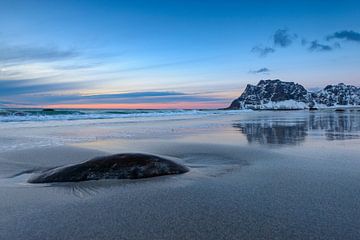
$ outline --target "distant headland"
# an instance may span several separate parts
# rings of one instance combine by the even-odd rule
[[[338,109],[360,107],[360,88],[355,86],[340,83],[336,85],[327,85],[324,89],[314,92],[308,91],[300,84],[292,82],[287,82],[277,79],[275,80],[262,80],[256,85],[248,84],[241,96],[233,101],[227,109],[242,109],[265,110],[279,110],[320,109],[333,108]]]

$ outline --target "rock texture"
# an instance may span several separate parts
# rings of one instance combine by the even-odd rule
[[[353,86],[341,83],[337,85],[330,85],[319,91],[315,92],[308,92],[302,85],[292,82],[285,82],[277,79],[275,80],[261,80],[256,86],[248,84],[245,90],[239,98],[235,99],[227,109],[252,109],[257,110],[276,109],[280,110],[295,109],[319,108],[342,107],[352,107],[356,106],[360,107],[360,88]]]
[[[30,183],[42,183],[65,182],[76,182],[92,180],[109,179],[132,179],[145,178],[165,175],[186,173],[190,170],[188,168],[173,161],[162,157],[146,154],[128,153],[126,154],[119,154],[95,158],[82,163],[54,168],[42,172],[31,177],[28,181]]]
[[[331,106],[344,105],[342,106],[348,105],[352,105],[359,106],[360,104],[360,88],[350,85],[346,85],[342,83],[341,83],[337,85],[329,85],[327,86],[322,90],[312,94],[312,97],[317,105],[322,105],[330,107]]]

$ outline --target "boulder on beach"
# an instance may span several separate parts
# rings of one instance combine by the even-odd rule
[[[107,156],[99,157],[77,164],[63,166],[50,169],[44,171],[33,175],[28,181],[28,183],[42,183],[65,182],[75,182],[105,179],[134,179],[154,177],[158,176],[185,173],[189,171],[187,167],[166,158],[149,154],[131,153],[126,153],[122,154],[119,154]]]

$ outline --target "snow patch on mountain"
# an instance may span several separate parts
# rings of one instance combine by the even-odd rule
[[[350,85],[346,85],[342,83],[335,85],[327,85],[324,89],[316,91],[307,91],[302,85],[292,82],[285,82],[278,79],[274,80],[262,80],[256,85],[252,85],[248,84],[245,90],[240,97],[234,100],[228,108],[229,109],[242,109],[265,110],[290,110],[314,108],[339,108],[360,107],[360,88]]]

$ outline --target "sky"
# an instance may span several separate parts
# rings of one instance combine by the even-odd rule
[[[246,0],[242,1],[220,0],[174,0],[170,1],[144,0],[113,1],[109,0],[53,0],[0,0],[0,107],[100,108],[219,108],[228,106],[231,100],[239,96],[248,84],[255,84],[262,79],[278,79],[300,83],[308,89],[322,88],[329,84],[343,83],[360,86],[360,1],[322,1]]]

